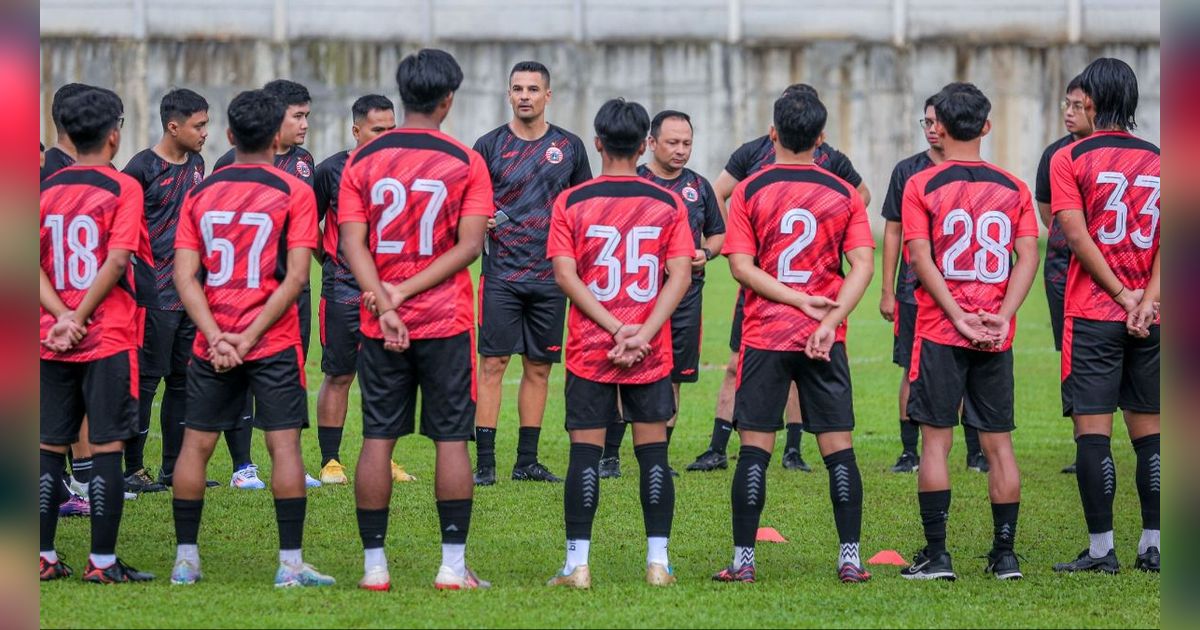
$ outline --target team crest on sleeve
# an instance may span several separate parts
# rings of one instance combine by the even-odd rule
[[[200,184],[202,180],[202,176],[199,167],[193,171],[193,184],[196,185]]]
[[[562,162],[564,156],[562,151],[558,147],[551,145],[553,146],[548,147],[545,153],[545,159],[552,164],[558,164]]]
[[[297,173],[303,178],[309,178],[312,174],[311,168],[308,163],[302,160],[298,160],[296,166]]]
[[[699,194],[696,188],[690,185],[682,188],[681,195],[687,202],[692,203],[696,202],[699,198]]]

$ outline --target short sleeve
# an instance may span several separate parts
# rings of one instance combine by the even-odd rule
[[[184,249],[202,251],[200,235],[198,233],[198,227],[194,216],[195,196],[189,192],[183,203],[179,215],[175,241],[175,249]]]
[[[733,191],[730,202],[729,211],[729,222],[727,226],[726,239],[721,252],[726,255],[735,253],[742,254],[757,255],[757,240],[754,235],[744,194],[745,187],[740,185]]]
[[[358,169],[354,168],[354,152],[348,158],[347,163],[344,168],[338,192],[338,223],[343,224],[351,222],[368,223],[367,208],[364,204],[364,200]]]
[[[1084,210],[1084,203],[1081,192],[1075,178],[1072,157],[1067,147],[1058,151],[1051,160],[1050,175],[1052,195],[1052,212],[1057,213],[1064,210]]]
[[[918,178],[914,177],[909,179],[904,191],[902,205],[902,221],[904,238],[905,242],[916,240],[931,240],[931,223],[925,201],[921,193]]]
[[[687,209],[681,199],[676,199],[676,219],[672,227],[671,238],[668,244],[666,258],[686,257],[690,259],[696,254]]]
[[[122,181],[120,187],[120,194],[115,212],[108,239],[108,248],[127,250],[141,254],[145,248],[140,247],[143,243],[143,237],[145,229],[144,216],[144,194],[141,188]]]
[[[881,209],[881,214],[885,220],[895,222],[902,222],[902,212],[901,205],[903,200],[905,179],[902,166],[905,163],[901,162],[893,169],[889,183]]]
[[[1019,185],[1020,193],[1020,207],[1015,238],[1028,237],[1038,237],[1040,233],[1038,223],[1037,215],[1033,207],[1033,202],[1029,189],[1023,184]]]
[[[233,163],[234,159],[234,149],[231,149],[220,157],[214,165],[213,173]]]
[[[472,151],[469,155],[469,173],[460,211],[460,216],[482,216],[490,218],[494,215],[494,202],[491,178],[483,159],[479,154]]]
[[[1037,202],[1042,203],[1050,203],[1052,198],[1051,192],[1050,171],[1050,163],[1053,156],[1052,148],[1058,144],[1056,143],[1045,150],[1042,155],[1036,172],[1034,196]]]
[[[725,222],[721,214],[719,205],[717,201],[715,192],[711,185],[706,179],[700,178],[704,203],[704,221],[702,229],[702,234],[707,237],[726,233],[726,227]]]
[[[559,256],[571,257],[573,260],[576,256],[572,235],[571,223],[566,206],[566,199],[570,189],[559,194],[554,203],[552,209],[549,230],[547,240],[547,258],[552,259]]]
[[[830,160],[828,170],[840,178],[849,183],[856,188],[861,185],[863,180],[861,176],[854,167],[851,161],[846,155],[835,149],[830,148]]]
[[[724,170],[736,180],[740,181],[745,179],[748,175],[752,160],[751,151],[752,147],[748,143],[742,145],[732,153],[725,166]]]
[[[592,174],[585,147],[581,139],[573,135],[571,141],[574,146],[576,163],[571,175],[569,186],[575,186],[592,179]]]
[[[319,165],[316,171],[313,187],[316,205],[317,218],[318,222],[324,220],[332,201],[334,195],[338,193],[334,186],[332,171],[333,170],[327,161]]]
[[[859,193],[852,188],[850,198],[850,217],[843,240],[842,251],[846,252],[863,247],[875,248],[875,244],[865,206]]]
[[[142,158],[142,152],[132,158],[121,171],[133,178],[144,191],[148,183],[145,170],[145,162]]]
[[[288,249],[306,248],[317,249],[318,235],[316,201],[312,189],[307,186],[294,186],[292,192],[290,200],[288,230],[286,237]]]

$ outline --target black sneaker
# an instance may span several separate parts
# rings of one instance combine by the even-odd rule
[[[473,478],[475,486],[490,486],[496,484],[496,473],[495,466],[478,466],[474,472]]]
[[[601,479],[614,478],[621,478],[620,457],[604,457],[599,462],[599,476]]]
[[[889,468],[889,472],[896,473],[911,473],[919,470],[920,460],[919,456],[912,452],[908,451],[904,451],[894,465]]]
[[[724,452],[720,452],[710,449],[697,457],[695,461],[686,467],[686,471],[710,471],[728,468],[728,458]]]
[[[524,481],[541,481],[555,483],[561,483],[563,480],[555,475],[539,462],[535,462],[522,466],[514,466],[511,477],[513,480]]]
[[[1075,573],[1080,572],[1097,572],[1116,575],[1119,571],[1119,563],[1114,550],[1110,549],[1106,555],[1100,558],[1092,558],[1089,553],[1089,549],[1084,549],[1074,561],[1055,564],[1053,568],[1055,572]]]
[[[804,461],[799,450],[795,449],[790,449],[784,453],[782,462],[784,469],[793,470],[798,470],[802,472],[811,472],[812,468]]]
[[[997,550],[993,549],[987,556],[987,564],[985,568],[985,573],[993,574],[999,580],[1018,580],[1024,578],[1020,570],[1018,556],[1011,550]]]
[[[1077,470],[1076,465],[1073,461],[1072,463],[1062,468],[1061,471],[1064,474],[1076,474]]]
[[[1152,546],[1147,548],[1146,552],[1138,555],[1135,564],[1135,569],[1148,572],[1156,573],[1160,573],[1160,552],[1158,547]]]
[[[154,579],[154,575],[147,572],[142,572],[124,563],[118,558],[113,564],[106,568],[102,569],[95,567],[89,558],[82,581],[105,584],[149,581]]]
[[[140,493],[149,493],[165,491],[167,486],[154,480],[149,474],[146,468],[141,468],[127,475],[124,479],[127,492]]]
[[[952,568],[951,555],[946,551],[931,553],[926,548],[916,554],[911,565],[902,569],[900,573],[903,578],[914,580],[940,580],[953,581],[957,578]]]
[[[989,466],[985,454],[981,451],[975,451],[967,455],[967,469],[983,473],[987,473],[989,470]]]

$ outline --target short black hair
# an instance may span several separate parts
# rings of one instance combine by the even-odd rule
[[[383,95],[375,94],[368,94],[358,98],[353,104],[351,109],[352,113],[352,120],[356,122],[364,120],[368,116],[369,112],[375,110],[394,111],[394,105],[392,101]]]
[[[1077,75],[1071,79],[1066,88],[1064,93],[1069,93],[1076,90],[1082,90],[1082,73],[1081,75]]]
[[[611,157],[622,158],[633,157],[646,138],[650,127],[650,119],[646,109],[638,103],[619,98],[615,98],[604,103],[594,117],[594,130],[604,149]]]
[[[542,63],[535,61],[520,61],[514,65],[510,72],[509,79],[511,83],[512,76],[518,72],[535,72],[540,73],[547,88],[550,86],[550,73],[547,67]]]
[[[51,116],[57,131],[66,132],[62,122],[62,116],[66,100],[81,93],[94,89],[94,86],[81,83],[69,83],[60,87],[55,93],[52,100],[51,109]]]
[[[788,150],[794,152],[808,151],[814,148],[824,129],[827,118],[827,110],[814,92],[794,91],[781,96],[775,101],[773,120],[779,143]]]
[[[454,57],[445,51],[437,49],[423,49],[407,56],[400,62],[396,72],[396,78],[402,103],[406,111],[424,114],[431,114],[445,98],[459,88],[463,79],[463,72]]]
[[[162,99],[160,105],[160,118],[164,130],[170,121],[174,120],[180,122],[185,121],[197,112],[205,112],[209,111],[209,105],[205,98],[190,89],[180,88],[168,92]]]
[[[63,100],[62,120],[65,131],[79,154],[94,154],[102,148],[110,132],[119,126],[123,113],[123,103],[117,94],[110,90],[92,87]]]
[[[263,86],[263,90],[274,96],[284,105],[285,109],[290,106],[297,105],[303,105],[311,103],[311,97],[307,88],[302,84],[286,79],[278,79],[268,82]]]
[[[1095,124],[1096,129],[1105,129],[1115,127],[1124,130],[1136,129],[1135,115],[1138,103],[1138,85],[1136,76],[1132,68],[1126,62],[1113,58],[1099,58],[1088,65],[1080,75],[1080,88],[1092,101],[1096,113]]]
[[[990,113],[991,103],[984,93],[972,83],[957,82],[946,85],[934,98],[934,105],[938,120],[952,138],[959,141],[972,141],[980,136]]]
[[[246,152],[256,152],[265,150],[270,146],[281,126],[287,107],[279,98],[265,90],[242,91],[229,103],[227,114],[229,127],[233,135],[235,144],[239,150]]]
[[[675,110],[663,110],[654,116],[650,125],[650,135],[657,140],[660,133],[663,122],[668,119],[679,119],[687,122],[691,129],[692,125],[689,115],[681,111]]]
[[[928,97],[925,101],[923,110],[935,106],[936,95]],[[936,107],[935,110],[936,112]]]
[[[782,96],[793,94],[807,94],[819,99],[819,95],[817,91],[813,86],[803,83],[795,83],[797,84],[792,84],[785,88],[781,95]]]

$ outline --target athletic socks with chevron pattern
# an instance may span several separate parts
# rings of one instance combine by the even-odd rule
[[[675,503],[675,488],[668,461],[668,442],[658,442],[635,446],[634,451],[640,467],[640,495],[643,512],[645,531],[648,540],[647,563],[656,563],[669,566],[667,550],[667,543],[671,532]]]
[[[835,523],[839,539],[839,566],[848,562],[860,567],[859,548],[862,518],[863,484],[853,448],[848,448],[822,457],[829,473],[829,489]]]
[[[1019,511],[1020,502],[991,504],[994,528],[993,549],[997,551],[1012,551],[1014,547]]]
[[[564,517],[567,542],[567,561],[564,568],[569,574],[576,566],[587,564],[592,527],[600,496],[599,472],[598,467],[603,451],[602,447],[584,443],[572,443],[570,447],[569,463],[564,485]]]
[[[64,480],[64,469],[65,455],[46,450],[40,450],[39,501],[39,527],[41,555],[51,562],[56,561],[55,540]]]
[[[766,498],[767,481],[766,474],[770,461],[770,453],[760,448],[743,444],[740,448],[738,461],[733,478],[731,492],[734,553],[734,569],[747,564],[754,565],[754,549],[757,532]]]
[[[1145,553],[1149,547],[1160,547],[1160,526],[1159,519],[1160,497],[1160,434],[1152,434],[1136,439],[1132,442],[1137,458],[1136,481],[1141,507],[1143,530],[1138,549],[1139,555]]]
[[[1116,486],[1116,467],[1112,457],[1110,436],[1097,434],[1084,434],[1076,437],[1077,451],[1077,481],[1089,534],[1089,555],[1095,558],[1104,557],[1113,547],[1113,504]]]
[[[115,549],[121,518],[123,513],[124,495],[123,456],[121,452],[93,454],[93,478],[89,485],[89,490],[91,509],[91,534],[92,538],[91,557],[94,567],[103,568],[111,565],[115,560]]]
[[[951,503],[951,490],[922,491],[918,491],[918,499],[921,518],[928,551],[932,554],[946,551],[946,544],[948,513]]]

